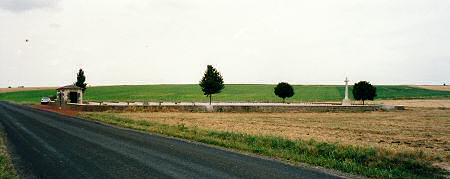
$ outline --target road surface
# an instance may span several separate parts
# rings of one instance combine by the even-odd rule
[[[337,176],[321,172],[320,170],[292,166],[279,162],[241,154],[220,149],[196,143],[118,128],[112,127],[58,114],[0,101],[0,121],[7,135],[8,144],[12,153],[13,160],[18,169],[21,176],[27,178],[154,178],[338,178]]]

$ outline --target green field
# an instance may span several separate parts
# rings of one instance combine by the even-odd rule
[[[171,102],[207,102],[208,98],[203,95],[199,86],[195,84],[189,84],[185,85],[138,85],[116,86],[110,86],[92,87],[88,88],[85,94],[84,100],[93,101],[152,101],[156,102],[160,101]],[[273,94],[274,85],[236,85],[226,85],[222,93],[213,96],[213,101],[220,102],[280,102],[281,100]],[[310,102],[333,101],[338,101],[342,100],[344,93],[344,86],[320,85],[294,85],[295,95],[287,100],[289,102]],[[430,90],[408,86],[377,86],[378,99],[450,99],[450,92],[446,91],[438,91]],[[56,90],[39,90],[37,91],[28,91],[20,92],[0,93],[0,100],[4,100],[28,103],[38,103],[41,97],[46,96],[54,95]],[[350,88],[350,97],[351,95],[351,86]]]

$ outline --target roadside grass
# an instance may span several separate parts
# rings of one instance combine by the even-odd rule
[[[6,144],[6,137],[3,130],[3,125],[2,127],[0,123],[0,178],[16,179],[18,178],[17,174],[14,168],[10,157],[7,151]]]
[[[111,113],[81,113],[80,117],[90,120],[127,128],[166,135],[200,142],[223,147],[281,159],[290,162],[301,162],[350,173],[376,178],[443,178],[445,171],[441,169],[434,167],[431,162],[427,160],[428,156],[424,153],[420,151],[414,152],[394,152],[379,148],[363,147],[330,143],[320,142],[313,140],[291,140],[279,137],[271,136],[262,136],[231,132],[221,132],[217,131],[200,129],[195,127],[190,128],[183,125],[169,125],[143,120],[133,120],[121,117]]]
[[[114,86],[107,86],[91,87],[87,89],[84,100],[93,101],[150,101],[157,102],[161,101],[168,102],[207,102],[208,98],[203,95],[198,84],[175,84],[173,85],[136,85]],[[222,93],[213,96],[213,101],[220,102],[281,102],[281,99],[274,95],[273,90],[276,85],[258,84],[253,85],[249,84],[227,84]],[[339,101],[343,99],[344,91],[344,86],[332,85],[294,85],[295,95],[291,98],[287,99],[288,102],[310,102]],[[378,91],[378,95],[377,99],[450,99],[450,91],[438,91],[408,86],[377,86]],[[38,103],[41,97],[54,95],[56,90],[37,90],[35,91],[22,91],[16,92],[0,93],[0,100]]]

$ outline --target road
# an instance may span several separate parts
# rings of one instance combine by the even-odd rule
[[[7,135],[8,145],[12,154],[14,163],[22,177],[29,178],[340,178],[334,175],[325,173],[317,169],[313,169],[288,165],[277,161],[264,159],[228,151],[202,144],[124,129],[112,127],[72,117],[65,116],[24,106],[17,105],[5,102],[0,102],[0,121]]]

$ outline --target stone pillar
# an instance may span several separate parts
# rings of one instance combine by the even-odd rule
[[[83,104],[83,91],[81,90],[78,92],[80,93],[79,104]]]
[[[349,98],[348,91],[348,83],[349,81],[347,77],[346,78],[344,82],[345,82],[345,97],[342,102],[342,105],[347,106],[351,105],[351,102]]]
[[[206,107],[206,111],[209,112],[213,112],[214,110],[213,105],[209,105],[209,104],[204,107]]]
[[[68,104],[66,103],[70,102],[69,97],[69,90],[64,90],[63,95],[64,93],[63,102],[64,104]]]

